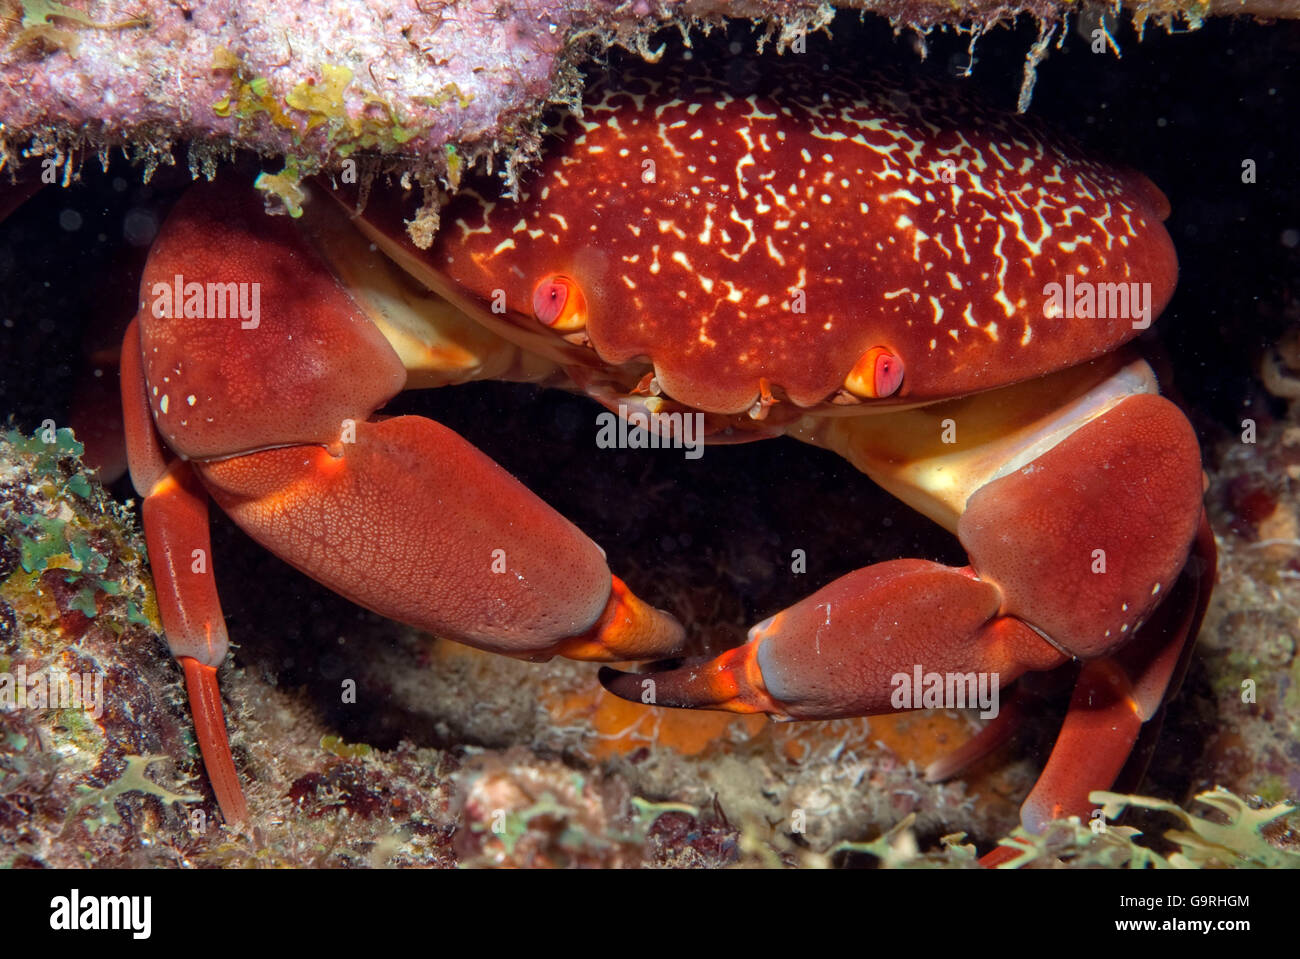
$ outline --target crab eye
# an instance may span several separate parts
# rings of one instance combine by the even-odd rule
[[[585,296],[577,282],[569,276],[561,274],[552,274],[543,279],[536,288],[533,295],[533,309],[538,320],[547,326],[562,332],[573,332],[585,327],[587,319],[587,308]]]
[[[904,373],[904,365],[902,359],[887,348],[878,346],[870,349],[861,356],[845,380],[845,389],[857,396],[868,399],[883,398],[893,395],[900,388]]]

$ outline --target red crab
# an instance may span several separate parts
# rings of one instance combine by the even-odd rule
[[[355,220],[317,188],[300,223],[266,216],[252,188],[227,180],[191,190],[157,236],[141,286],[140,310],[125,339],[121,380],[132,476],[140,495],[168,642],[184,666],[205,763],[227,820],[247,815],[226,739],[216,679],[227,638],[206,552],[208,495],[259,543],[357,604],[460,642],[523,658],[654,659],[675,653],[684,637],[675,619],[640,603],[607,569],[600,548],[456,435],[423,417],[375,415],[397,391],[493,376],[583,390],[623,416],[702,413],[711,439],[734,441],[784,433],[836,450],[889,491],[956,534],[971,558],[964,569],[904,558],[855,571],[752,629],[748,643],[709,662],[639,674],[602,671],[608,689],[653,708],[696,706],[810,721],[931,705],[898,693],[912,675],[991,677],[1003,688],[1023,673],[1083,661],[1072,705],[1048,764],[1021,812],[1031,829],[1060,814],[1087,815],[1089,790],[1108,787],[1183,669],[1211,588],[1214,545],[1203,515],[1200,455],[1192,428],[1126,344],[1167,305],[1178,273],[1162,193],[1141,175],[1080,157],[1026,120],[994,114],[935,88],[909,92],[780,63],[741,93],[702,63],[663,65],[590,88],[582,115],[561,121],[541,163],[512,201],[479,180],[448,202],[433,247],[419,250],[405,234],[401,199],[377,192]],[[1018,711],[1009,702],[979,736],[927,773],[945,778],[1001,740]]]

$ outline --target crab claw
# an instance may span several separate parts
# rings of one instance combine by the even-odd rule
[[[677,650],[684,638],[684,632],[679,622],[669,614],[649,605],[639,598],[616,576],[611,576],[612,585],[605,609],[592,627],[581,634],[561,641],[556,647],[556,654],[575,660],[606,662],[650,659]]]
[[[996,676],[994,688],[1007,684],[1027,670],[1052,668],[1068,658],[1019,620],[999,615],[999,591],[969,571],[920,560],[898,560],[854,571],[750,630],[749,642],[708,662],[640,676],[603,669],[600,682],[619,697],[662,705],[767,713],[778,719],[826,719],[877,714],[900,709],[900,689],[914,680],[910,669],[900,673],[900,664],[924,664],[925,672]]]
[[[956,532],[971,565],[957,569],[918,559],[885,562],[850,573],[751,630],[748,643],[709,662],[636,676],[602,670],[601,681],[615,695],[649,704],[767,713],[777,719],[832,719],[913,709],[978,707],[991,726],[957,754],[926,771],[929,779],[945,778],[997,745],[1015,725],[1014,715],[1001,720],[1000,692],[1023,673],[1055,668],[1073,657],[1085,661],[1070,712],[1045,771],[1022,809],[1022,823],[1034,830],[1056,816],[1087,815],[1090,791],[1111,787],[1176,680],[1203,613],[1214,563],[1213,538],[1203,520],[1199,450],[1191,426],[1174,405],[1156,395],[1149,366],[1119,359],[939,407],[858,420],[828,420],[803,430],[802,437],[837,450],[878,481]],[[941,423],[961,421],[966,445],[943,440]]]
[[[755,645],[746,644],[707,662],[669,669],[670,660],[651,664],[647,673],[628,673],[605,667],[599,671],[599,680],[609,691],[626,700],[679,708],[706,708],[741,713],[765,712],[777,716],[782,708],[766,691],[761,669],[755,658]]]
[[[221,811],[231,825],[249,818],[231,753],[217,678],[229,644],[212,570],[207,505],[210,495],[250,537],[317,581],[370,610],[446,639],[523,659],[572,658],[613,662],[670,655],[684,638],[678,621],[640,601],[611,573],[602,550],[581,531],[455,432],[420,416],[379,417],[375,411],[412,380],[424,386],[494,374],[546,377],[548,368],[517,361],[514,348],[468,331],[454,311],[426,304],[352,256],[339,257],[364,284],[342,284],[310,240],[285,221],[267,218],[254,192],[219,183],[193,189],[178,203],[150,254],[141,286],[140,308],[123,341],[120,382],[129,467],[143,506],[146,537],[167,642],[184,669],[198,741]]]
[[[452,430],[418,416],[355,424],[355,441],[342,445],[340,456],[320,447],[289,446],[203,463],[197,469],[207,489],[224,511],[256,541],[332,590],[384,616],[461,643],[523,659],[540,660],[559,655],[588,660],[613,661],[662,656],[675,652],[684,635],[676,620],[639,600],[611,573],[597,544]]]

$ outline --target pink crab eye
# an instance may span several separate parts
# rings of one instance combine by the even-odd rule
[[[553,274],[543,279],[536,288],[533,295],[533,309],[538,320],[547,326],[563,332],[573,332],[586,327],[587,309],[585,296],[577,282],[567,275]]]
[[[893,395],[900,388],[904,373],[904,365],[902,359],[886,347],[877,346],[870,349],[861,356],[845,380],[845,389],[857,396],[868,399],[883,398]]]

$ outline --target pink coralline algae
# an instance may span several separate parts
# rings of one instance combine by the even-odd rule
[[[28,157],[74,160],[61,174],[69,178],[80,158],[120,147],[147,164],[171,163],[174,143],[189,143],[191,167],[207,169],[237,148],[290,159],[294,171],[337,167],[351,157],[380,155],[427,181],[433,173],[453,187],[464,164],[486,154],[501,155],[508,168],[536,151],[536,119],[549,103],[577,102],[581,88],[580,66],[615,43],[653,57],[665,28],[718,24],[728,17],[755,21],[759,43],[785,47],[832,22],[836,8],[881,14],[899,30],[950,26],[978,34],[1025,13],[1038,20],[1041,36],[1030,61],[1078,7],[1072,0],[580,0],[320,0],[299,4],[260,0],[0,0],[0,169]],[[1300,0],[1145,0],[1132,6],[1136,21],[1198,26],[1205,15],[1300,16]]]
[[[826,22],[832,12],[814,3],[626,2],[603,0],[386,0],[377,3],[341,0],[299,5],[261,0],[193,0],[183,3],[137,0],[57,3],[52,0],[4,0],[3,35],[0,39],[0,158],[10,162],[26,155],[60,157],[122,146],[140,157],[163,157],[177,141],[210,146],[216,153],[241,148],[327,166],[354,155],[379,154],[411,161],[411,167],[456,175],[461,161],[479,152],[524,141],[531,122],[546,104],[576,97],[581,82],[573,63],[614,41],[646,50],[648,32],[682,17],[689,21],[723,12],[774,17],[773,39]]]

